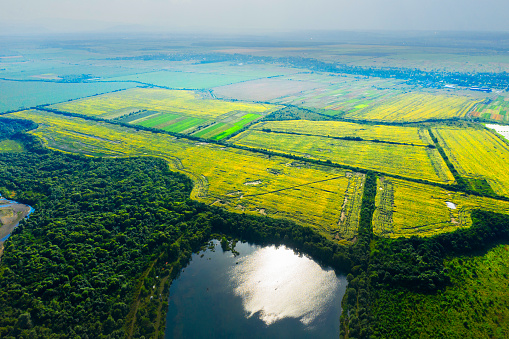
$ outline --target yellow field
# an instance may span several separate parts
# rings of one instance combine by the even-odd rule
[[[39,128],[32,133],[42,138],[48,147],[64,151],[103,156],[156,156],[167,160],[171,167],[191,177],[195,185],[191,197],[205,203],[223,206],[232,211],[266,215],[278,218],[286,218],[303,225],[314,227],[325,236],[341,240],[352,239],[356,233],[362,195],[364,176],[344,170],[293,162],[283,158],[266,156],[206,143],[198,143],[183,139],[177,139],[168,135],[135,130],[105,123],[61,116],[46,112],[32,111],[24,111],[7,115],[11,117],[30,119],[39,124]]]
[[[298,135],[266,132],[259,130],[248,130],[230,139],[233,143],[244,146],[272,150],[305,157],[331,161],[336,163],[398,175],[442,183],[451,183],[455,180],[436,149],[420,146],[399,145],[361,141],[342,140],[318,136]]]
[[[430,236],[446,232],[450,232],[463,227],[469,227],[473,224],[469,213],[474,209],[480,209],[500,213],[509,214],[509,202],[468,195],[463,193],[451,192],[438,187],[391,178],[380,178],[378,182],[378,189],[375,201],[376,209],[373,218],[373,228],[376,235],[394,238],[398,237],[425,236]],[[455,208],[449,208],[446,202],[453,203]]]
[[[407,127],[374,125],[364,125],[346,122],[334,121],[286,120],[288,121],[271,121],[261,122],[250,128],[257,130],[270,129],[271,131],[296,133],[317,135],[335,137],[359,137],[365,140],[377,140],[418,145],[429,145],[433,143],[426,128]]]
[[[370,106],[345,115],[346,118],[364,120],[395,122],[403,122],[422,121],[432,119],[448,119],[458,117],[464,117],[473,107],[478,101],[466,97],[425,94],[415,94],[402,94],[381,103]]]
[[[51,108],[62,111],[104,118],[105,119],[113,119],[124,115],[142,110],[164,113],[179,114],[202,118],[217,118],[225,114],[233,112],[258,113],[264,113],[273,111],[281,107],[275,105],[234,102],[204,98],[192,91],[140,88],[127,89],[128,90],[101,95],[68,102],[52,105]]]
[[[485,179],[497,194],[502,195],[509,196],[509,146],[491,131],[484,129],[434,128],[433,132],[436,136],[443,147],[448,157],[460,174],[466,177],[481,179]]]

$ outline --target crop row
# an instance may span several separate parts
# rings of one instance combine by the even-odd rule
[[[445,128],[434,128],[433,130],[451,162],[461,175],[473,179],[485,179],[494,191],[500,195],[509,196],[509,174],[507,171],[509,164],[509,146],[492,132],[486,129],[473,129]]]
[[[376,208],[373,220],[374,234],[390,237],[431,236],[446,232],[450,232],[460,228],[472,226],[471,211],[475,209],[480,209],[500,213],[509,214],[509,202],[482,197],[469,195],[459,192],[448,191],[443,188],[386,177],[379,180],[376,200]]]
[[[261,130],[248,130],[230,139],[236,145],[277,151],[331,162],[351,166],[419,179],[423,179],[436,182],[447,183],[453,182],[454,178],[439,155],[436,149],[427,147],[363,141],[337,139],[310,135],[299,135],[279,133],[272,133]],[[433,155],[433,162],[430,158],[429,154]]]
[[[429,120],[458,118],[465,117],[467,114],[477,102],[466,97],[425,94],[415,94],[402,94],[379,104],[373,105],[345,115],[346,118],[362,120],[382,121],[391,122],[415,122]]]

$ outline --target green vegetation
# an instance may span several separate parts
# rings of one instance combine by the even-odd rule
[[[468,338],[485,337],[507,337],[508,302],[506,291],[507,285],[507,245],[499,245],[485,254],[479,253],[494,242],[509,240],[509,230],[507,226],[507,217],[487,212],[475,212],[473,218],[475,223],[471,228],[426,239],[416,237],[406,240],[391,240],[378,239],[372,247],[370,269],[373,302],[373,314],[378,320],[375,324],[373,333],[378,338],[407,336]],[[453,257],[460,255],[471,255],[473,252],[480,255],[472,257]]]
[[[225,138],[232,134],[236,133],[237,132],[243,128],[248,124],[257,119],[260,118],[260,115],[254,114],[247,114],[242,117],[242,120],[239,121],[234,124],[234,126],[229,128],[223,132],[213,137],[214,140],[220,140]]]
[[[480,128],[436,127],[433,132],[453,165],[456,169],[472,186],[482,190],[484,194],[489,194],[494,191],[497,195],[509,196],[509,174],[506,169],[509,164],[509,145],[489,129]],[[481,179],[484,183],[479,184]]]
[[[367,120],[393,122],[420,121],[457,118],[464,117],[473,107],[477,102],[461,96],[452,96],[421,94],[415,94],[405,94],[397,96],[380,104],[364,109],[358,109],[344,117],[359,120]]]
[[[446,232],[450,232],[460,228],[466,228],[472,226],[471,214],[472,210],[479,209],[498,213],[509,214],[509,202],[505,200],[496,200],[491,198],[474,195],[468,195],[463,192],[448,191],[444,188],[401,180],[388,177],[380,177],[376,202],[377,207],[373,220],[374,231],[376,235],[393,238],[417,236],[431,236]]]
[[[473,117],[479,118],[482,120],[493,120],[498,121],[504,123],[509,120],[509,114],[508,116],[509,108],[509,98],[506,96],[497,96],[494,100],[488,99],[476,105],[475,109],[470,112],[470,116]]]
[[[221,128],[226,125],[223,123],[215,123],[213,125],[203,129],[193,135],[193,136],[202,138],[207,138],[207,136],[214,135],[216,130],[219,128]]]
[[[172,168],[192,178],[194,185],[191,197],[205,203],[223,207],[234,212],[289,219],[299,224],[315,228],[322,234],[330,239],[335,238],[343,242],[351,241],[356,232],[355,221],[359,212],[349,213],[347,219],[343,219],[344,225],[339,227],[345,197],[356,207],[356,200],[362,198],[356,192],[355,187],[362,184],[349,170],[304,162],[292,159],[251,152],[218,144],[200,142],[172,136],[165,133],[154,133],[98,121],[88,120],[39,111],[25,111],[11,114],[8,117],[23,117],[38,122],[40,127],[31,133],[40,137],[48,147],[68,152],[81,153],[97,156],[155,156],[166,160]],[[341,235],[340,230],[345,224],[349,225],[347,233]]]
[[[126,319],[132,300],[132,294],[136,281],[154,253],[164,252],[164,260],[172,262],[178,258],[180,251],[186,252],[183,261],[191,254],[192,248],[208,237],[207,223],[196,222],[199,212],[185,203],[192,183],[182,175],[169,173],[164,162],[152,159],[106,160],[51,153],[44,154],[2,155],[0,159],[0,185],[3,195],[8,197],[14,192],[18,201],[30,204],[36,209],[29,220],[18,227],[6,243],[0,271],[0,298],[3,306],[0,310],[0,333],[1,337],[28,335],[35,337],[47,337],[51,332],[57,337],[94,336],[101,332],[104,337],[122,337]],[[168,250],[179,238],[188,239],[173,251]]]
[[[173,124],[162,128],[163,129],[167,131],[179,133],[187,130],[191,128],[204,122],[206,121],[203,119],[190,117],[183,120],[177,122]]]
[[[370,276],[368,271],[370,259],[370,246],[373,235],[373,231],[371,222],[375,208],[375,199],[377,187],[377,181],[376,176],[373,172],[368,172],[366,179],[364,190],[364,196],[362,201],[359,225],[358,240],[352,249],[352,253],[353,259],[351,273],[347,275],[348,284],[348,288],[342,301],[342,307],[343,311],[341,317],[340,337],[347,338],[369,338],[371,333],[371,325],[372,317],[370,303]]]
[[[17,153],[25,151],[24,150],[23,145],[13,140],[2,140],[4,141],[0,141],[0,153],[9,152],[13,152]]]
[[[507,262],[509,258],[509,246],[505,244],[496,246],[483,255],[458,257],[445,260],[445,266],[451,279],[451,285],[433,294],[423,294],[401,290],[380,290],[375,307],[375,313],[379,314],[381,319],[378,325],[379,337],[417,336],[423,338],[445,337],[450,338],[504,338],[509,336],[509,320],[507,292],[509,285],[507,277],[509,273]]]
[[[163,124],[178,118],[178,115],[172,114],[162,114],[152,118],[138,122],[139,125],[146,127],[155,127]]]
[[[2,193],[7,197],[15,195],[18,201],[34,205],[36,210],[28,220],[18,227],[7,243],[0,270],[0,300],[4,306],[0,310],[0,333],[2,337],[19,336],[67,338],[77,335],[110,338],[153,336],[161,337],[165,325],[160,313],[165,301],[150,302],[151,296],[157,299],[156,290],[167,294],[168,284],[196,249],[207,241],[212,231],[225,232],[255,242],[280,242],[283,238],[285,244],[296,247],[337,268],[348,269],[350,256],[346,248],[333,243],[318,235],[311,229],[284,221],[230,214],[221,209],[206,206],[188,199],[192,182],[181,175],[169,172],[164,162],[154,159],[112,159],[90,158],[45,151],[41,149],[40,154],[0,155],[0,185]]]
[[[14,136],[20,132],[37,128],[37,124],[29,120],[17,119],[6,119],[0,117],[0,141],[3,140],[8,139]]]
[[[58,113],[83,116],[119,123],[137,125],[149,128],[156,128],[171,132],[191,134],[199,132],[201,137],[220,140],[240,130],[253,121],[279,108],[280,106],[213,99],[204,92],[195,92],[189,91],[146,88],[136,88],[130,90],[112,93],[50,106],[48,110]],[[216,127],[212,129],[206,128],[212,124]]]

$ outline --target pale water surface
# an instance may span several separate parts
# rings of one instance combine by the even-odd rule
[[[498,133],[502,135],[505,138],[509,140],[509,126],[505,125],[487,124],[484,125],[487,127],[493,129]]]
[[[218,242],[214,241],[215,249],[194,256],[189,265],[172,284],[170,291],[169,311],[167,317],[166,338],[333,338],[339,336],[339,319],[341,312],[341,300],[345,292],[346,280],[344,276],[338,276],[333,270],[322,267],[317,263],[306,256],[299,255],[284,246],[278,247],[272,246],[262,247],[239,242],[235,249],[241,254],[235,258],[231,252],[223,252]]]

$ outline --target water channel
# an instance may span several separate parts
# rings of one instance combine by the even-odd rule
[[[338,276],[332,269],[323,267],[308,257],[297,254],[292,250],[285,247],[267,246],[263,247],[239,242],[234,249],[240,253],[236,257],[229,251],[224,253],[218,241],[214,241],[213,249],[193,255],[191,262],[173,282],[170,288],[170,296],[165,337],[171,338],[339,338],[339,320],[341,312],[341,301],[345,291],[347,282],[345,276]]]

